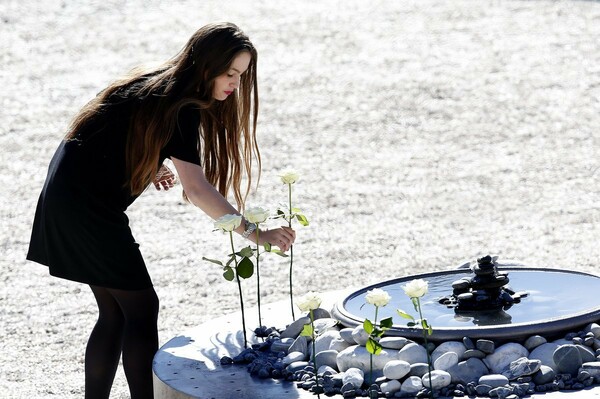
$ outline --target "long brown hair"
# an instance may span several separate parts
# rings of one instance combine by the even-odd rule
[[[195,32],[181,51],[174,57],[154,70],[135,69],[126,77],[113,83],[85,106],[73,120],[66,138],[70,139],[108,107],[110,97],[121,90],[126,90],[139,100],[133,112],[129,129],[126,153],[127,186],[133,195],[138,195],[145,190],[157,173],[160,151],[171,138],[177,126],[177,116],[183,106],[193,104],[200,110],[200,156],[206,178],[225,197],[231,188],[238,207],[242,208],[252,185],[252,159],[256,158],[260,179],[261,160],[256,138],[258,107],[257,72],[257,51],[248,38],[236,25],[229,23],[208,24]],[[247,71],[242,75],[237,93],[222,101],[213,100],[214,80],[227,71],[235,57],[242,51],[250,52],[251,60]],[[247,186],[243,196],[240,188],[243,173],[247,178]]]

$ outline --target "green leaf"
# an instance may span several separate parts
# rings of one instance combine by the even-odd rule
[[[235,276],[234,272],[232,268],[228,266],[224,267],[223,277],[228,281],[232,281],[233,280]]]
[[[288,255],[282,251],[278,249],[272,249],[271,252],[272,253],[276,254],[282,257],[288,257]]]
[[[421,320],[421,325],[424,330],[427,330],[429,327],[426,320],[424,319]]]
[[[419,312],[419,299],[414,297],[411,297],[411,300],[413,304],[414,308],[416,312]]]
[[[248,257],[244,257],[238,264],[237,269],[237,274],[241,277],[245,279],[246,279],[252,276],[254,271],[254,266],[252,261]]]
[[[203,260],[222,266],[224,266],[222,262],[218,260],[215,260],[204,257],[202,257],[202,261]]]
[[[416,326],[416,323],[414,322],[408,322],[407,325],[408,327],[412,327]]]
[[[373,324],[372,323],[369,319],[365,319],[365,320],[363,323],[363,327],[367,334],[371,334],[373,332],[374,328]]]
[[[384,329],[388,329],[392,328],[393,324],[392,317],[387,317],[389,318],[382,319],[380,323],[380,326]]]
[[[374,355],[378,355],[382,352],[382,348],[381,344],[373,339],[374,338],[369,337],[367,342],[366,344],[366,348],[368,352]]]
[[[296,218],[302,226],[307,226],[309,225],[309,221],[308,220],[304,215],[300,214],[296,214]]]
[[[432,327],[430,326],[428,326],[427,333],[428,331],[428,335],[432,335],[433,331]]]
[[[371,336],[377,337],[381,337],[383,335],[384,331],[381,329],[377,327],[376,326],[371,334]]]
[[[249,258],[253,256],[254,253],[252,248],[249,246],[246,247],[240,250],[239,255],[243,257]]]
[[[263,245],[263,246],[267,252],[271,252],[271,244],[267,242],[266,241]]]
[[[313,337],[312,336],[314,331],[312,326],[310,323],[306,323],[308,324],[305,324],[302,331],[300,335],[303,336]]]
[[[277,212],[277,216],[281,217],[285,217],[286,215],[287,214],[280,209],[278,209]]]
[[[396,311],[399,316],[406,319],[413,320],[414,320],[414,317],[411,315],[407,313],[400,309],[397,309]]]
[[[293,208],[291,209],[292,213],[298,213],[302,212],[300,208],[295,207],[291,207]]]

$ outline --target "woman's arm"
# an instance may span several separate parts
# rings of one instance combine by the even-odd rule
[[[215,220],[226,214],[240,214],[206,179],[202,168],[198,165],[171,157],[178,174],[179,179],[190,202],[202,210],[210,217]],[[275,229],[260,231],[260,244],[267,242],[277,246],[283,251],[287,251],[294,242],[295,238],[295,231],[289,227],[283,226]],[[242,223],[235,231],[240,234],[244,233],[246,223]],[[252,234],[247,238],[256,243],[256,234]]]

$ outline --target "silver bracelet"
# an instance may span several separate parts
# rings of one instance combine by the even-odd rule
[[[257,226],[255,223],[246,222],[245,226],[245,230],[242,234],[242,237],[247,239],[252,233],[256,230]]]

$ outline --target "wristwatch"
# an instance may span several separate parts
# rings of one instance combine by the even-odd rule
[[[257,226],[255,223],[250,223],[252,222],[245,221],[245,230],[242,234],[242,237],[247,238],[255,231]]]

